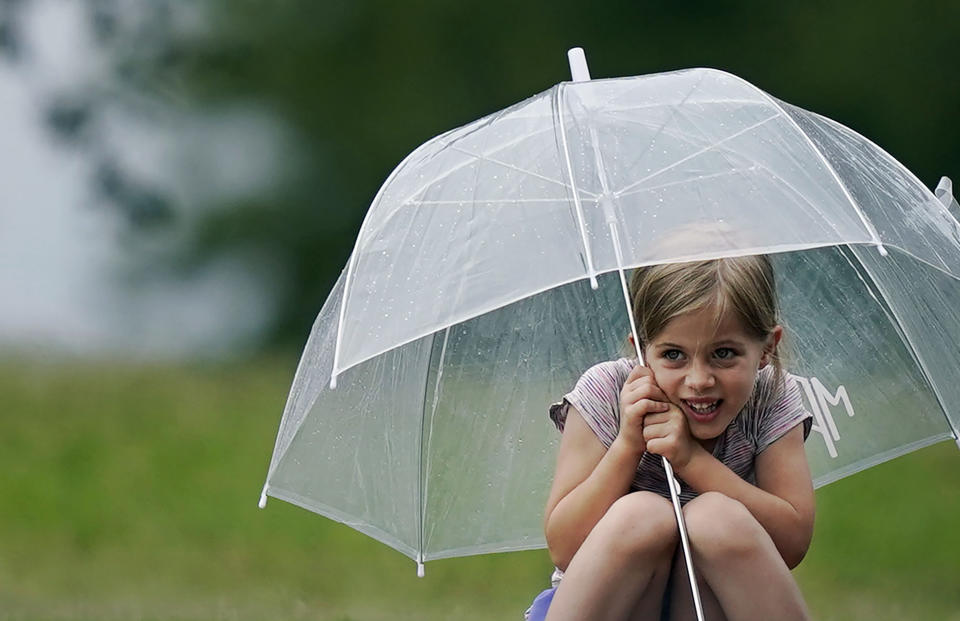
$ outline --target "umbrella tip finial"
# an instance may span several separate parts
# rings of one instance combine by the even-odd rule
[[[877,248],[881,256],[884,257],[888,256],[888,252],[885,247],[882,243],[877,243]]]
[[[422,556],[418,554],[416,562],[417,566],[417,578],[423,578],[425,574],[425,570],[424,565],[422,561]]]
[[[337,385],[337,375],[335,371],[334,373],[332,373],[329,385],[330,389],[332,390],[336,389]]]
[[[266,487],[264,487],[259,500],[258,505],[259,509],[265,509],[267,502],[267,498]]]
[[[573,82],[589,81],[591,79],[583,48],[579,47],[575,47],[568,50],[567,54]]]

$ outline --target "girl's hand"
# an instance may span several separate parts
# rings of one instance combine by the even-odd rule
[[[644,420],[643,433],[647,451],[665,457],[671,464],[675,471],[679,474],[689,463],[696,449],[700,446],[691,436],[685,415],[679,407],[671,403],[665,412],[648,415]]]
[[[620,425],[618,439],[640,457],[647,448],[644,430],[645,422],[651,414],[667,412],[670,405],[666,396],[657,384],[651,370],[646,367],[638,365],[630,373],[620,392]]]

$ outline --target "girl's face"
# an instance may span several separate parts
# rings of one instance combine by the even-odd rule
[[[712,447],[712,440],[720,436],[741,410],[752,393],[758,371],[769,363],[782,334],[782,328],[778,325],[766,340],[758,340],[745,330],[737,314],[730,309],[718,319],[716,309],[708,307],[675,317],[645,348],[646,363],[654,372],[656,382],[671,401],[682,409],[687,419],[691,435],[703,444]]]

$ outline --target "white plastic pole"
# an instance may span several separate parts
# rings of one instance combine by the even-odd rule
[[[698,621],[704,621],[704,615],[685,524],[679,496],[681,490],[671,465],[666,457],[661,457],[679,530],[684,557]],[[622,264],[620,244],[615,221],[609,221],[609,226],[618,262],[618,268],[623,295],[627,306],[636,354],[640,365],[645,364],[632,311],[625,274]]]
[[[599,201],[603,209],[610,232],[618,267],[619,275],[639,364],[645,364],[634,319],[626,281],[616,216],[604,171],[602,159],[595,131],[591,126],[594,152],[603,192]],[[688,575],[698,621],[705,621],[683,514],[679,496],[680,488],[669,461],[663,456],[662,461],[676,517]],[[589,81],[590,77],[583,49],[578,47],[568,50],[568,56],[573,82]]]
[[[956,218],[960,217],[960,206],[953,194],[953,189],[952,180],[946,176],[942,176],[934,192],[936,198],[940,201],[950,214]],[[954,427],[953,421],[947,418],[953,432],[956,444],[960,449],[960,432]]]

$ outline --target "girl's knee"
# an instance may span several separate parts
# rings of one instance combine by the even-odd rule
[[[738,557],[749,557],[759,550],[767,536],[763,528],[743,504],[721,493],[707,492],[688,503],[684,509],[684,515],[690,541],[695,555],[708,563],[714,560],[728,561]]]
[[[670,502],[652,492],[634,492],[621,497],[612,505],[594,529],[598,535],[602,534],[611,546],[618,552],[644,557],[654,555],[671,558],[679,538],[675,517]]]

